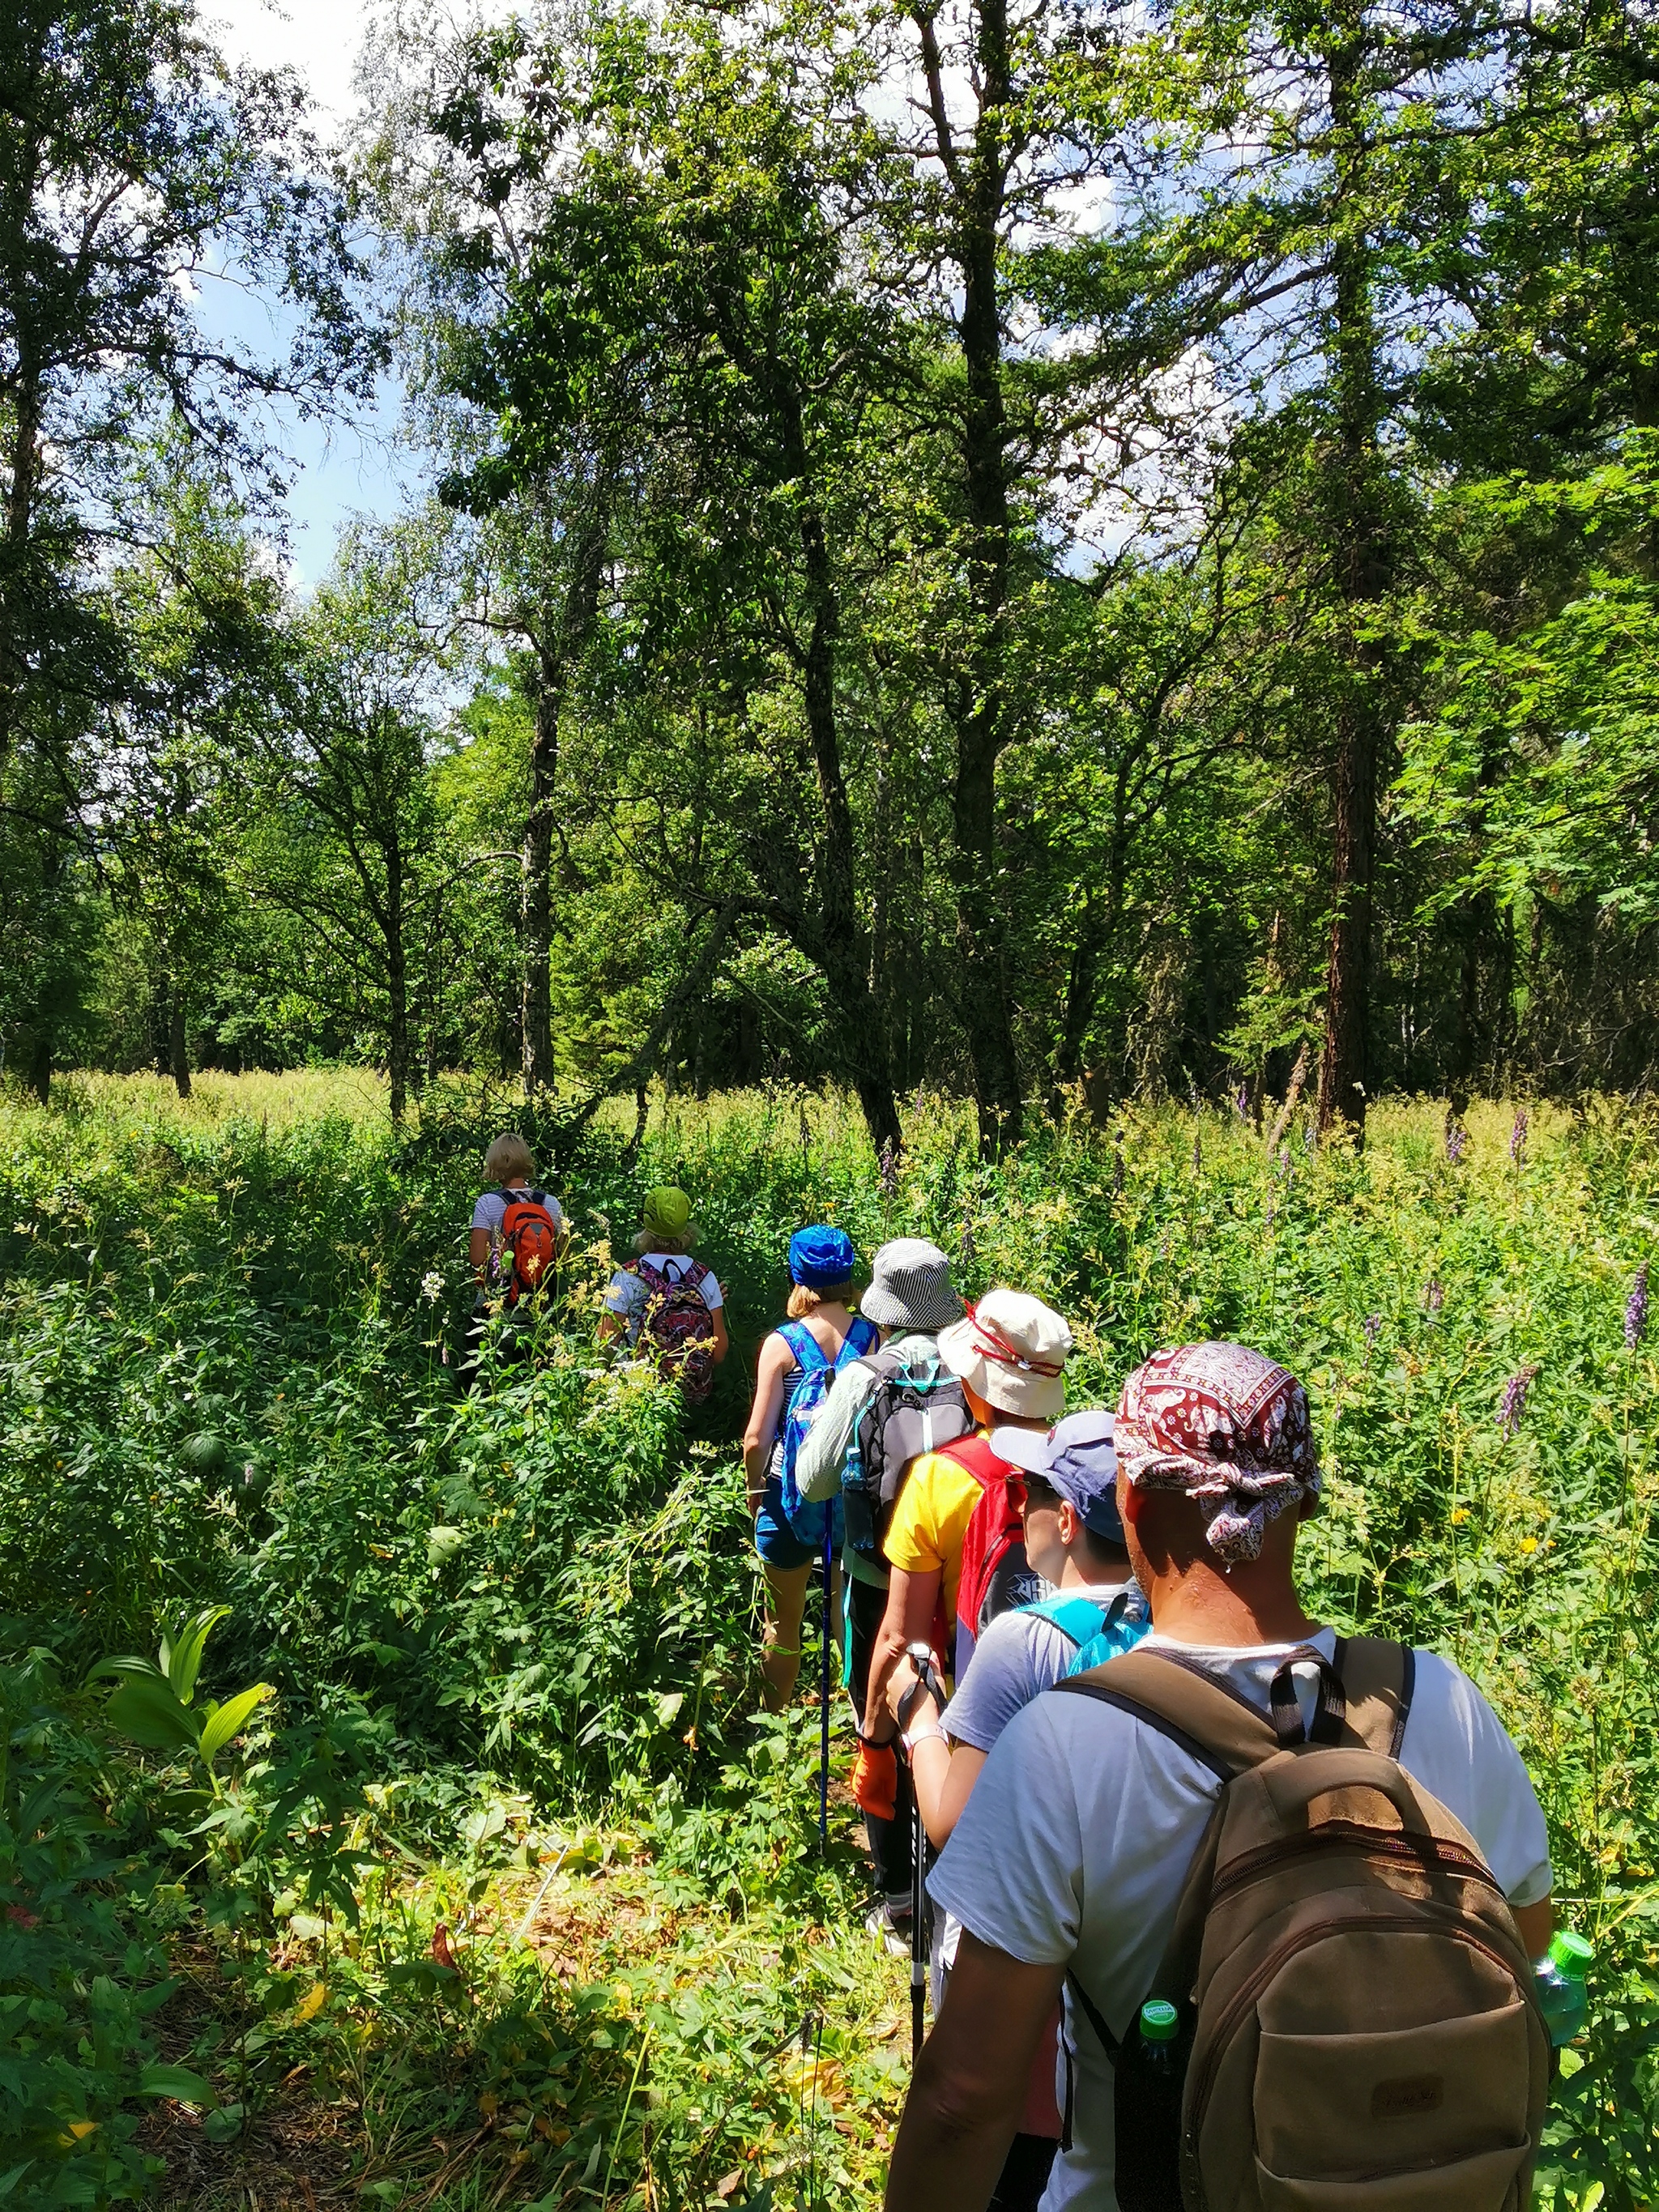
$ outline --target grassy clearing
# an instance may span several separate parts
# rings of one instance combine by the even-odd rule
[[[872,2199],[905,2076],[901,1976],[857,1931],[866,1876],[844,1804],[819,1859],[811,1708],[772,1722],[752,1711],[757,1589],[735,1452],[753,1344],[781,1309],[787,1232],[805,1218],[839,1218],[860,1243],[924,1229],[951,1249],[969,1291],[1010,1279],[1048,1294],[1078,1328],[1073,1402],[1105,1397],[1158,1341],[1208,1333],[1258,1341],[1309,1379],[1329,1481],[1304,1563],[1327,1615],[1449,1650],[1493,1696],[1539,1778],[1567,1912],[1601,1947],[1595,2030],[1559,2097],[1547,2197],[1633,2209],[1656,2191],[1654,1336],[1626,1342],[1632,1280],[1659,1238],[1654,1113],[1607,1101],[1581,1115],[1483,1104],[1449,1147],[1438,1105],[1380,1104],[1364,1157],[1310,1147],[1299,1123],[1275,1151],[1237,1115],[1132,1111],[1109,1133],[1068,1126],[987,1167],[948,1101],[915,1102],[905,1164],[888,1188],[842,1103],[782,1093],[659,1103],[638,1164],[621,1164],[631,1112],[607,1112],[562,1184],[581,1239],[538,1365],[458,1404],[445,1361],[465,1309],[465,1232],[482,1144],[510,1114],[501,1098],[444,1089],[394,1143],[367,1076],[204,1079],[185,1108],[151,1079],[76,1084],[62,1112],[1,1103],[0,1674],[11,1743],[0,1894],[0,1997],[17,2088],[0,2074],[0,2134],[23,2143],[33,2201],[290,2204],[790,2206]],[[595,1356],[592,1313],[643,1189],[667,1176],[686,1183],[731,1300],[738,1355],[693,1424],[651,1379]],[[203,1696],[271,1685],[244,1736],[213,1762],[124,1741],[85,1669],[210,1602],[232,1608],[208,1642]]]

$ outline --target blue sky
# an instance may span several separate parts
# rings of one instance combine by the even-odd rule
[[[337,530],[352,514],[391,514],[417,473],[411,456],[392,448],[398,420],[398,390],[389,384],[378,410],[360,423],[307,422],[286,410],[273,424],[278,441],[296,465],[289,507],[292,522],[291,550],[298,583],[313,585],[328,566]],[[204,0],[203,15],[228,56],[262,66],[293,66],[313,93],[315,126],[330,136],[350,116],[353,105],[352,76],[368,19],[363,0],[288,0],[280,9],[270,0]],[[286,349],[291,321],[275,302],[227,284],[203,286],[196,312],[209,331],[265,349]]]

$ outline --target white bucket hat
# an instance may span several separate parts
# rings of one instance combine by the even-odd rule
[[[981,1398],[996,1409],[1024,1419],[1057,1419],[1064,1412],[1063,1369],[1072,1346],[1071,1331],[1065,1319],[1033,1297],[1000,1287],[988,1291],[959,1323],[941,1332],[938,1340],[940,1358]]]

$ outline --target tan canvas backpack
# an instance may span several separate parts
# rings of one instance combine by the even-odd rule
[[[1528,1958],[1505,1899],[1467,1830],[1397,1764],[1411,1700],[1413,1655],[1404,1646],[1358,1638],[1338,1645],[1334,1667],[1310,1648],[1292,1656],[1273,1683],[1271,1717],[1178,1654],[1139,1649],[1056,1687],[1115,1705],[1180,1743],[1222,1783],[1217,1808],[1190,1870],[1154,1994],[1179,2002],[1190,2042],[1169,2212],[1525,2212],[1547,2094],[1549,2049]],[[1305,1734],[1291,1667],[1313,1662],[1321,1670],[1316,1707]],[[1113,2057],[1117,2043],[1075,1977],[1073,1995]],[[1120,2129],[1136,2122],[1118,2099]]]

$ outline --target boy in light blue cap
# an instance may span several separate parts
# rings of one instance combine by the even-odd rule
[[[897,1668],[887,1694],[901,1724],[917,1801],[929,1839],[939,1850],[953,1831],[994,1744],[1018,1712],[1059,1680],[1129,1649],[1150,1628],[1150,1612],[1132,1575],[1116,1500],[1113,1414],[1098,1407],[1068,1415],[1047,1432],[1006,1426],[992,1431],[991,1449],[1025,1474],[1024,1521],[1026,1560],[1047,1587],[1047,1594],[993,1619],[977,1641],[956,1694],[942,1712],[926,1688],[915,1694],[916,1674],[908,1659]],[[1055,2090],[1059,2008],[1038,2050],[1021,2119],[993,2203],[1035,2208],[1042,2192],[1063,2130]],[[947,1916],[935,1956],[940,1972],[935,2008],[955,1955],[959,1925]]]

